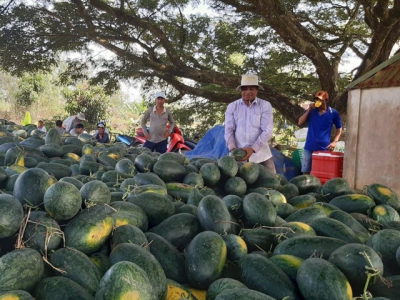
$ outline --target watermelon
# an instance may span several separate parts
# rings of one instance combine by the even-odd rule
[[[172,216],[166,219],[158,225],[152,228],[150,232],[156,233],[164,238],[180,250],[181,250],[201,231],[201,227],[198,218],[190,214],[186,213],[179,213]]]
[[[251,289],[243,288],[235,288],[233,289],[228,289],[223,291],[219,294],[217,295],[215,299],[218,300],[229,300],[233,299],[238,300],[274,300],[276,299],[265,294]]]
[[[291,255],[279,254],[281,255],[275,255],[270,258],[270,261],[280,268],[294,283],[296,283],[297,273],[300,266],[304,260],[298,257]]]
[[[24,212],[21,203],[15,198],[11,195],[4,194],[0,194],[0,238],[3,238],[11,236],[18,231],[23,220],[24,216]]]
[[[44,263],[41,254],[36,250],[29,248],[24,248],[22,249],[18,249],[8,253],[0,257],[0,291],[23,290],[29,292],[33,290],[33,289],[43,276],[44,270]]]
[[[239,261],[239,265],[241,272],[241,281],[249,288],[264,293],[273,298],[280,299],[287,297],[290,299],[300,299],[299,295],[297,294],[296,287],[286,274],[278,267],[267,258],[257,254],[250,253],[242,257]]]
[[[23,238],[25,245],[38,251],[42,253],[45,253],[53,251],[59,248],[62,240],[63,234],[58,223],[45,212],[41,211],[32,211],[29,216],[29,221],[26,226],[23,236]]]
[[[319,186],[320,188],[321,184],[320,180],[316,177],[312,175],[300,175],[291,179],[289,182],[297,186],[300,195],[302,195],[315,191]]]
[[[246,183],[248,185],[250,185],[254,183],[258,179],[260,172],[260,170],[257,163],[251,162],[247,162],[240,166],[238,176],[243,179]]]
[[[43,198],[46,191],[52,184],[53,182],[51,178],[47,172],[41,169],[37,168],[33,168],[27,170],[21,174],[20,174],[15,183],[13,193],[14,197],[20,201],[22,205],[27,204],[33,206],[38,206],[43,203]]]
[[[129,225],[123,225],[116,228],[112,235],[111,242],[111,246],[114,247],[122,243],[131,243],[139,245],[145,245],[149,242],[148,241],[145,235],[142,230],[135,226],[131,225],[127,224]]]
[[[393,190],[388,187],[381,184],[375,183],[374,183],[366,187],[366,192],[376,203],[377,204],[383,204],[391,206],[399,212],[400,212],[400,196]]]
[[[210,195],[204,197],[199,203],[197,213],[198,218],[201,225],[204,230],[208,230],[216,232],[220,234],[232,233],[232,225],[230,222],[231,218],[228,209],[224,203],[219,197]]]
[[[241,148],[237,148],[232,151],[231,151],[230,155],[237,161],[242,161],[243,159],[247,154],[247,152]]]
[[[171,216],[175,213],[175,209],[171,201],[165,196],[161,195],[157,193],[149,192],[145,192],[138,194],[131,194],[127,196],[127,201],[140,207],[145,213],[147,215],[149,227],[153,227],[159,224],[166,219]]]
[[[305,236],[301,235],[303,236],[299,236],[287,239],[278,244],[274,250],[272,255],[285,254],[292,255],[304,259],[306,259],[312,256],[317,256],[326,259],[328,259],[332,252],[343,245],[347,244],[345,241],[334,238],[329,237],[315,236]]]
[[[199,173],[202,177],[204,181],[204,184],[209,187],[212,186],[216,185],[219,181],[221,177],[221,174],[219,168],[213,163],[206,163],[200,167]]]
[[[85,209],[80,212],[65,226],[64,233],[66,246],[74,248],[86,254],[92,253],[98,250],[107,241],[111,234],[113,227],[114,220],[113,215],[115,213],[113,209],[105,205],[97,205]]]
[[[82,205],[82,199],[81,194],[77,187],[70,183],[66,182],[57,182],[50,187],[45,193],[44,198],[44,206],[46,211],[53,219],[58,220],[66,220],[70,219],[76,215],[79,211]]]
[[[157,174],[164,182],[182,182],[185,177],[187,174],[187,172],[184,166],[176,162],[168,160],[160,160],[155,163],[153,167],[153,172]]]
[[[151,172],[153,169],[154,164],[156,163],[156,159],[149,154],[147,153],[140,153],[135,159],[134,163],[135,167],[138,172],[143,173]]]
[[[94,263],[88,256],[81,252],[75,249],[71,248],[60,248],[53,253],[50,257],[50,262],[55,268],[57,275],[63,276],[68,278],[74,281],[83,287],[87,291],[91,294],[94,295],[99,285],[101,277],[100,271]]]
[[[221,173],[221,175],[228,178],[236,176],[239,170],[238,164],[235,159],[231,156],[222,156],[218,161],[218,167]]]
[[[247,254],[248,250],[247,251],[247,246],[244,240],[239,236],[232,234],[228,234],[222,236],[227,248],[227,257],[229,261],[234,261],[238,260],[242,257]]]
[[[243,201],[243,207],[244,215],[247,221],[252,225],[271,226],[275,225],[276,216],[276,212],[274,207],[272,203],[268,199],[261,195],[257,193],[251,193],[246,195]]]
[[[333,300],[352,300],[353,294],[350,284],[344,274],[335,266],[331,263],[321,258],[308,258],[299,267],[297,275],[297,281],[300,292],[305,299],[312,300],[330,299]]]
[[[242,196],[246,194],[247,186],[246,181],[239,177],[232,177],[225,181],[224,190],[227,195],[233,195]]]
[[[164,272],[160,264],[154,256],[147,250],[141,246],[129,243],[123,243],[116,246],[112,251],[110,255],[110,261],[112,265],[116,264],[123,261],[133,263],[140,267],[147,275],[150,281],[153,288],[154,292],[158,299],[162,298],[166,292],[166,277]],[[103,278],[107,276],[107,273],[106,273]],[[100,290],[101,288],[101,282],[100,284]]]
[[[247,289],[247,288],[244,284],[237,280],[229,278],[221,278],[216,280],[208,287],[207,292],[207,299],[209,300],[213,300],[221,293],[226,290],[229,290],[239,288]]]
[[[167,278],[171,279],[179,283],[184,284],[188,283],[188,279],[185,270],[185,259],[183,255],[179,252],[175,246],[162,237],[154,233],[148,232],[145,235],[149,242],[148,247],[150,251],[158,261],[163,269]]]
[[[32,295],[25,291],[21,290],[13,290],[15,291],[0,292],[0,300],[34,300],[34,298],[32,296]]]
[[[335,250],[329,257],[329,262],[335,265],[347,278],[355,294],[362,294],[365,285],[369,274],[383,275],[384,265],[378,253],[372,248],[362,244],[349,243]],[[375,284],[378,280],[378,276],[373,276],[371,279],[370,284]]]
[[[55,276],[51,277],[45,278],[39,282],[35,289],[33,293],[36,299],[50,300],[54,299],[61,300],[94,300],[93,296],[88,292],[81,286],[75,282],[68,278],[59,276]]]
[[[227,249],[224,241],[219,234],[211,231],[203,231],[197,235],[190,243],[186,249],[186,273],[190,283],[193,287],[203,289],[208,288],[211,283],[220,278],[227,258]]]

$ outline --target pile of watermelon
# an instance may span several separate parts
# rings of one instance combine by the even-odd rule
[[[237,162],[234,156],[226,156],[216,160],[205,158],[188,159],[179,153],[156,153],[144,148],[129,148],[123,143],[99,144],[88,134],[73,137],[65,134],[61,136],[51,128],[45,137],[34,126],[0,125],[0,247],[0,299],[75,299],[208,299],[268,299],[342,300],[349,299],[400,299],[400,197],[390,188],[377,183],[367,186],[364,191],[353,191],[343,178],[334,178],[321,185],[319,179],[311,175],[300,175],[288,181],[281,174],[273,174],[260,164]]]

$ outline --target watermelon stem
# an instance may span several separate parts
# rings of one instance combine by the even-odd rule
[[[48,261],[47,257],[43,256],[43,260],[55,270],[62,274],[66,274],[68,272],[64,271],[66,270],[60,269],[54,266]]]
[[[31,207],[28,207],[28,210],[22,222],[21,223],[20,228],[17,239],[15,247],[15,249],[20,249],[24,248],[23,241],[23,236],[25,232],[26,227],[28,222],[31,210]]]
[[[359,297],[352,298],[355,299],[359,299],[368,300],[373,298],[372,294],[367,290],[370,282],[371,278],[378,275],[383,279],[379,274],[380,274],[380,269],[374,267],[368,255],[365,251],[358,253],[361,255],[368,261],[369,265],[370,266],[366,265],[365,267],[367,275],[367,277],[363,292],[363,294]]]

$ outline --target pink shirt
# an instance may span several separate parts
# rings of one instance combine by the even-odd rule
[[[271,104],[267,101],[257,98],[248,107],[241,98],[229,104],[225,113],[225,139],[228,149],[239,148],[251,148],[255,151],[249,159],[249,161],[259,163],[271,158],[272,156],[268,143],[273,133],[273,114]]]

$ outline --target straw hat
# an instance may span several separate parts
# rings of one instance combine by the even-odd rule
[[[241,85],[240,85],[235,89],[238,91],[240,91],[241,87],[244,86],[256,86],[260,89],[263,90],[263,87],[258,84],[258,76],[253,74],[245,74],[247,75],[242,75],[241,81]]]
[[[75,116],[80,120],[85,121],[86,119],[85,118],[85,114],[83,113],[79,113]]]

